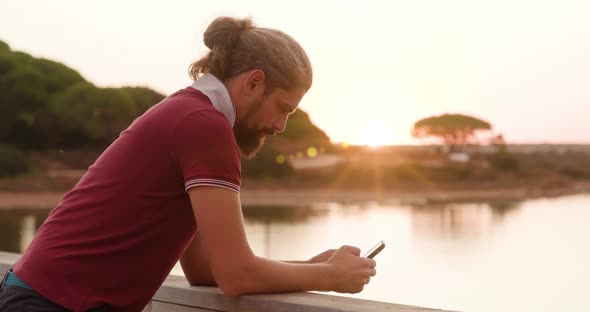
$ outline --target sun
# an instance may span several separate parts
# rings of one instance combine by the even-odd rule
[[[349,143],[361,145],[366,145],[370,147],[377,147],[392,144],[393,136],[392,130],[387,127],[385,123],[381,122],[373,121],[375,122],[364,122],[361,126],[357,131],[353,141]]]

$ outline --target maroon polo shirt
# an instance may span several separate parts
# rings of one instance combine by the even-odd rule
[[[40,228],[28,249],[14,267],[16,275],[43,296],[73,311],[83,311],[106,303],[118,311],[141,311],[165,279],[194,236],[197,228],[187,191],[190,187],[202,185],[220,186],[239,192],[240,182],[240,158],[232,128],[235,112],[225,88],[215,78],[205,77],[209,84],[204,86],[224,96],[208,96],[192,87],[178,91],[153,107],[135,121],[106,149],[72,190],[67,193]],[[233,116],[226,115],[228,108],[234,112]],[[209,97],[215,97],[221,102],[212,101]]]

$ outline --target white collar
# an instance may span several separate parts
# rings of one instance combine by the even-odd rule
[[[225,85],[216,77],[210,73],[206,73],[193,83],[190,87],[197,89],[207,96],[215,108],[224,114],[224,115],[232,127],[235,123],[236,113],[235,106],[232,101],[229,93]]]

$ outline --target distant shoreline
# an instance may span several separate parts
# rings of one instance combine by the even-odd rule
[[[241,194],[242,205],[271,206],[306,205],[317,203],[325,203],[334,202],[347,203],[370,202],[401,204],[425,204],[431,202],[457,202],[480,201],[492,201],[496,200],[507,201],[520,201],[530,199],[556,197],[590,192],[590,183],[578,183],[566,188],[542,189],[538,188],[528,189],[524,187],[500,189],[470,190],[448,190],[426,191],[399,191],[335,190],[324,189],[314,190],[297,189],[293,190],[279,190],[259,189],[243,190]]]
[[[566,188],[540,189],[528,189],[524,187],[502,189],[435,191],[380,191],[325,189],[296,189],[292,190],[263,188],[242,189],[241,196],[241,201],[244,206],[286,206],[290,205],[297,206],[331,202],[348,203],[367,202],[372,201],[381,203],[424,204],[430,202],[475,201],[489,201],[493,200],[516,201],[547,197],[553,197],[590,192],[590,183],[578,183]],[[10,209],[15,208],[24,209],[28,208],[51,209],[58,204],[65,192],[30,192],[0,191],[0,209]]]

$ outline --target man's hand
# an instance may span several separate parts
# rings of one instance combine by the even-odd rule
[[[343,293],[357,293],[362,291],[365,285],[369,283],[372,276],[375,276],[376,272],[375,268],[376,264],[375,260],[366,258],[360,257],[360,248],[349,246],[341,246],[326,263],[335,269],[331,285],[329,286],[331,290]]]
[[[317,263],[326,263],[334,254],[337,250],[338,249],[332,249],[325,251],[313,257],[309,260],[308,259],[308,263],[312,264]]]

